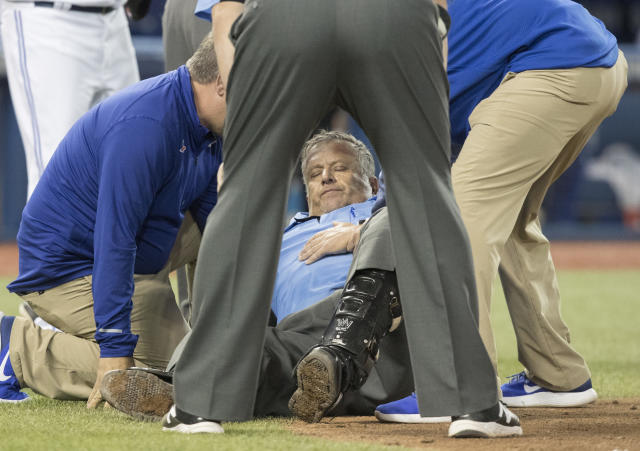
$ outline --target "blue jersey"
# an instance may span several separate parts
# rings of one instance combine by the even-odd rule
[[[131,297],[134,289],[133,274],[156,274],[166,263],[187,209],[191,211],[201,229],[217,199],[216,173],[222,158],[222,142],[199,123],[188,71],[183,65],[178,70],[137,83],[102,102],[79,119],[60,143],[24,210],[17,238],[19,249],[19,277],[7,287],[12,292],[27,292],[45,290],[91,273],[98,343],[103,357],[131,356],[138,338],[130,332]]]
[[[284,233],[272,303],[272,309],[279,321],[289,314],[299,311],[330,295],[334,290],[344,288],[348,271],[353,257],[352,253],[329,255],[309,265],[298,259],[299,254],[306,243],[312,236],[321,231],[331,228],[334,221],[358,224],[369,217],[376,198],[374,197],[365,202],[356,204],[352,204],[325,214],[319,217],[309,217],[308,213],[299,213],[294,217]]]
[[[608,32],[603,24],[580,5],[570,0],[448,0],[452,23],[449,36],[448,77],[450,85],[450,112],[452,144],[455,153],[462,145],[469,131],[468,119],[474,108],[494,91],[508,72],[520,72],[528,70],[585,67],[612,67],[619,56],[615,36]]]

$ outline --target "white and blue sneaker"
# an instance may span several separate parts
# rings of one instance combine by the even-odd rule
[[[9,356],[9,341],[11,330],[15,317],[11,316],[6,316],[0,311],[0,403],[17,403],[29,400],[29,396],[25,393],[20,391],[20,386],[13,370]]]
[[[592,387],[591,379],[587,380],[584,384],[570,391],[554,391],[540,386],[531,381],[524,372],[511,376],[509,382],[501,386],[503,401],[508,407],[575,407],[585,405],[594,402],[597,398],[597,393]]]
[[[177,408],[174,404],[162,419],[162,431],[171,431],[189,434],[196,433],[224,433],[224,430],[219,421],[206,419],[192,415]]]
[[[416,395],[417,394],[413,393],[412,394],[399,400],[384,404],[378,406],[375,411],[375,415],[378,420],[382,422],[405,423],[449,423],[452,418],[448,416],[440,417],[424,417],[420,415]]]

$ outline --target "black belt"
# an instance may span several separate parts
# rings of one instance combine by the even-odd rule
[[[62,8],[60,9],[74,11],[94,13],[105,14],[112,12],[115,8],[112,7],[88,6],[71,5],[70,8]],[[35,1],[34,5],[38,7],[44,7],[55,8],[55,2],[41,1]]]

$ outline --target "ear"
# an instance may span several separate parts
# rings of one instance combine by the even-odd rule
[[[222,77],[219,73],[218,75],[215,82],[215,84],[216,94],[221,97],[225,97],[226,93],[226,87],[225,87],[223,82]]]
[[[375,195],[377,194],[379,186],[378,179],[375,177],[370,177],[369,180],[370,185],[372,189],[372,194]]]

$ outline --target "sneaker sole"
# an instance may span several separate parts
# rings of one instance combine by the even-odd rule
[[[161,421],[163,417],[170,409],[173,403],[173,386],[154,375],[140,370],[114,370],[105,374],[101,388],[102,397],[114,408],[141,421]]]
[[[0,403],[15,404],[27,402],[31,401],[31,397],[27,396],[28,397],[18,400],[14,400],[4,399],[0,398]]]
[[[507,426],[494,422],[481,422],[470,420],[458,420],[451,423],[448,433],[449,437],[458,438],[494,438],[501,437],[518,436],[522,435],[522,428],[519,426]]]
[[[305,357],[299,364],[296,372],[298,388],[291,397],[288,406],[295,416],[307,422],[312,423],[318,422],[324,417],[325,413],[340,401],[341,395],[335,375],[335,371],[331,371],[335,363],[333,357],[321,351],[317,352],[314,351]]]
[[[585,391],[574,393],[570,392],[559,393],[555,392],[543,392],[526,395],[511,397],[503,397],[502,401],[509,407],[577,407],[589,404],[595,402],[598,396],[594,389],[589,389]]]
[[[423,417],[418,414],[386,414],[376,410],[374,413],[376,418],[381,422],[396,423],[417,424],[428,423],[426,424],[451,423],[451,417],[447,416],[443,417]]]
[[[188,434],[205,433],[224,433],[224,429],[220,424],[212,422],[204,422],[202,423],[194,424],[190,425],[184,424],[179,424],[175,426],[171,427],[163,427],[162,429],[163,431],[184,433]]]

